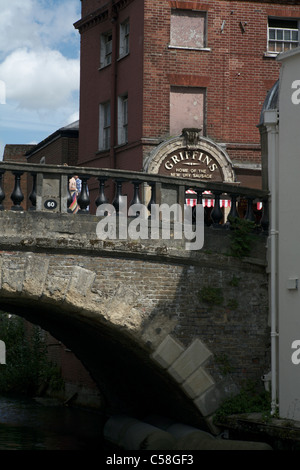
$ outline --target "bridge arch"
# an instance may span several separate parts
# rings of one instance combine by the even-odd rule
[[[268,356],[265,351],[268,342],[267,307],[268,303],[264,237],[258,237],[254,257],[246,261],[228,257],[230,231],[207,229],[204,248],[198,252],[185,251],[182,240],[168,242],[117,240],[100,241],[96,236],[97,217],[63,214],[51,214],[32,211],[25,212],[1,211],[0,282],[0,309],[20,315],[45,329],[72,350],[91,374],[105,398],[107,413],[123,412],[136,415],[143,413],[163,413],[180,421],[209,426],[210,418],[224,398],[236,392],[239,379],[258,378],[268,370]],[[223,290],[224,301],[210,310],[199,297],[201,288],[205,285]],[[215,354],[227,352],[233,361],[235,373],[225,377],[215,365]],[[247,345],[250,332],[251,350]],[[242,278],[242,286],[237,283]]]
[[[18,253],[18,257],[7,260],[1,258],[1,287],[0,294],[2,310],[22,317],[34,324],[38,325],[71,349],[88,371],[98,386],[103,402],[103,408],[108,415],[116,413],[127,413],[138,417],[153,414],[161,414],[207,428],[207,424],[202,414],[191,398],[194,394],[190,384],[190,389],[182,387],[184,377],[180,373],[191,375],[185,369],[190,360],[193,372],[197,372],[195,387],[199,386],[199,373],[206,382],[205,390],[215,384],[201,366],[210,355],[209,350],[198,340],[193,343],[190,351],[169,335],[153,350],[148,344],[148,339],[152,332],[153,327],[145,328],[143,315],[135,305],[138,293],[134,287],[129,291],[118,284],[112,297],[106,298],[92,288],[97,273],[79,266],[69,269],[67,277],[59,276],[49,265],[49,258],[43,254],[29,253]],[[181,355],[182,363],[177,370],[171,367]],[[202,357],[195,359],[199,352]],[[190,354],[187,362],[183,359]]]

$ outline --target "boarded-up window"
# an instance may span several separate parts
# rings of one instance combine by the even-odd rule
[[[171,17],[171,30],[170,45],[174,46],[190,48],[202,48],[206,47],[205,34],[206,13],[198,11],[178,10],[172,10]]]
[[[203,133],[204,121],[205,95],[205,88],[187,87],[171,87],[170,94],[170,136],[181,135],[181,133],[183,128],[195,128],[202,129]]]

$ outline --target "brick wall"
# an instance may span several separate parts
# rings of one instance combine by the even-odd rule
[[[35,150],[35,146],[29,145],[18,145],[16,144],[6,145],[4,150],[3,161],[7,162],[11,161],[15,162],[34,163],[40,163],[41,159],[45,158],[45,164],[61,165],[65,163],[71,166],[76,166],[78,161],[78,136],[60,136],[60,137],[51,141],[47,144],[28,156],[25,156],[27,152]],[[3,188],[5,195],[3,202],[4,209],[8,210],[12,207],[13,203],[10,197],[14,187],[15,178],[11,171],[4,173],[3,180]],[[21,178],[21,189],[24,196],[24,200],[20,205],[26,210],[32,205],[28,198],[32,189],[32,185],[33,183],[31,175],[23,175]]]
[[[68,165],[76,165],[78,157],[78,137],[68,137],[62,136],[39,149],[28,158],[28,163],[40,163],[41,158],[45,157],[45,163],[48,164],[61,165],[68,162]]]
[[[280,66],[274,57],[266,57],[268,17],[300,18],[300,6],[298,1],[204,0],[124,0],[111,3],[93,0],[83,0],[82,5],[82,15],[87,18],[93,13],[96,19],[91,22],[79,21],[77,25],[81,33],[81,83],[79,164],[88,166],[126,168],[130,169],[141,168],[151,149],[170,136],[170,87],[196,87],[205,90],[204,135],[217,142],[226,144],[227,152],[234,163],[244,163],[258,165],[261,161],[259,132],[257,126],[264,101],[267,93],[279,77]],[[207,12],[207,50],[182,49],[170,46],[171,9]],[[130,52],[127,57],[112,62],[111,66],[99,70],[100,44],[100,34],[111,29],[116,32],[115,45],[118,39],[118,27],[121,21],[130,17]],[[98,152],[99,116],[99,103],[111,100],[113,112],[111,127],[114,142],[108,152]],[[116,149],[116,97],[122,92],[128,92],[128,144]],[[119,15],[111,23],[112,5]],[[182,113],[182,128],[187,127]],[[257,176],[254,186],[260,185],[260,180]],[[130,153],[133,147],[137,151]],[[247,182],[247,174],[243,181]]]
[[[278,2],[224,1],[156,1],[146,0],[145,4],[144,91],[144,136],[152,137],[168,133],[169,119],[169,91],[171,86],[206,87],[206,135],[217,142],[242,144],[239,149],[229,150],[232,160],[253,163],[260,163],[260,154],[255,147],[261,142],[257,126],[262,106],[268,91],[279,77],[279,65],[274,58],[265,57],[267,41],[267,28],[268,16],[287,17],[300,17],[300,7],[297,1],[284,6]],[[207,46],[211,51],[184,50],[177,48],[168,49],[170,33],[170,12],[171,8],[207,11]],[[253,150],[244,151],[243,144],[253,145]],[[221,33],[221,27],[224,20],[225,25]]]

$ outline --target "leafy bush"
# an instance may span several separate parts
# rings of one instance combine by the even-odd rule
[[[210,305],[220,305],[222,304],[224,300],[222,290],[221,288],[213,287],[209,286],[205,286],[200,290],[199,295],[199,299],[206,303]]]
[[[47,357],[47,348],[38,328],[34,325],[30,334],[26,330],[24,320],[16,316],[10,316],[4,312],[0,312],[0,339],[6,344],[6,365],[0,365],[0,393],[7,393],[24,394],[30,396],[37,394],[40,386],[45,383],[53,385],[54,379],[56,386],[62,387],[62,379],[58,380],[57,377],[60,373],[56,365],[52,364]]]
[[[236,414],[253,413],[259,412],[257,413],[267,414],[270,412],[271,406],[270,393],[266,391],[258,392],[252,384],[247,384],[240,392],[239,394],[228,399],[224,401],[215,414],[214,421],[221,423],[227,418],[225,417]]]
[[[240,258],[247,256],[249,256],[252,248],[252,244],[254,239],[253,234],[255,227],[255,223],[251,221],[245,219],[239,218],[230,218],[231,227],[231,245],[230,247],[232,256]]]

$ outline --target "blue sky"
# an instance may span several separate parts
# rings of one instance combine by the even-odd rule
[[[73,25],[80,17],[81,4],[80,0],[0,0],[0,159],[2,159],[5,144],[30,144],[39,142],[58,129],[78,119],[79,109],[79,75],[80,35]]]

